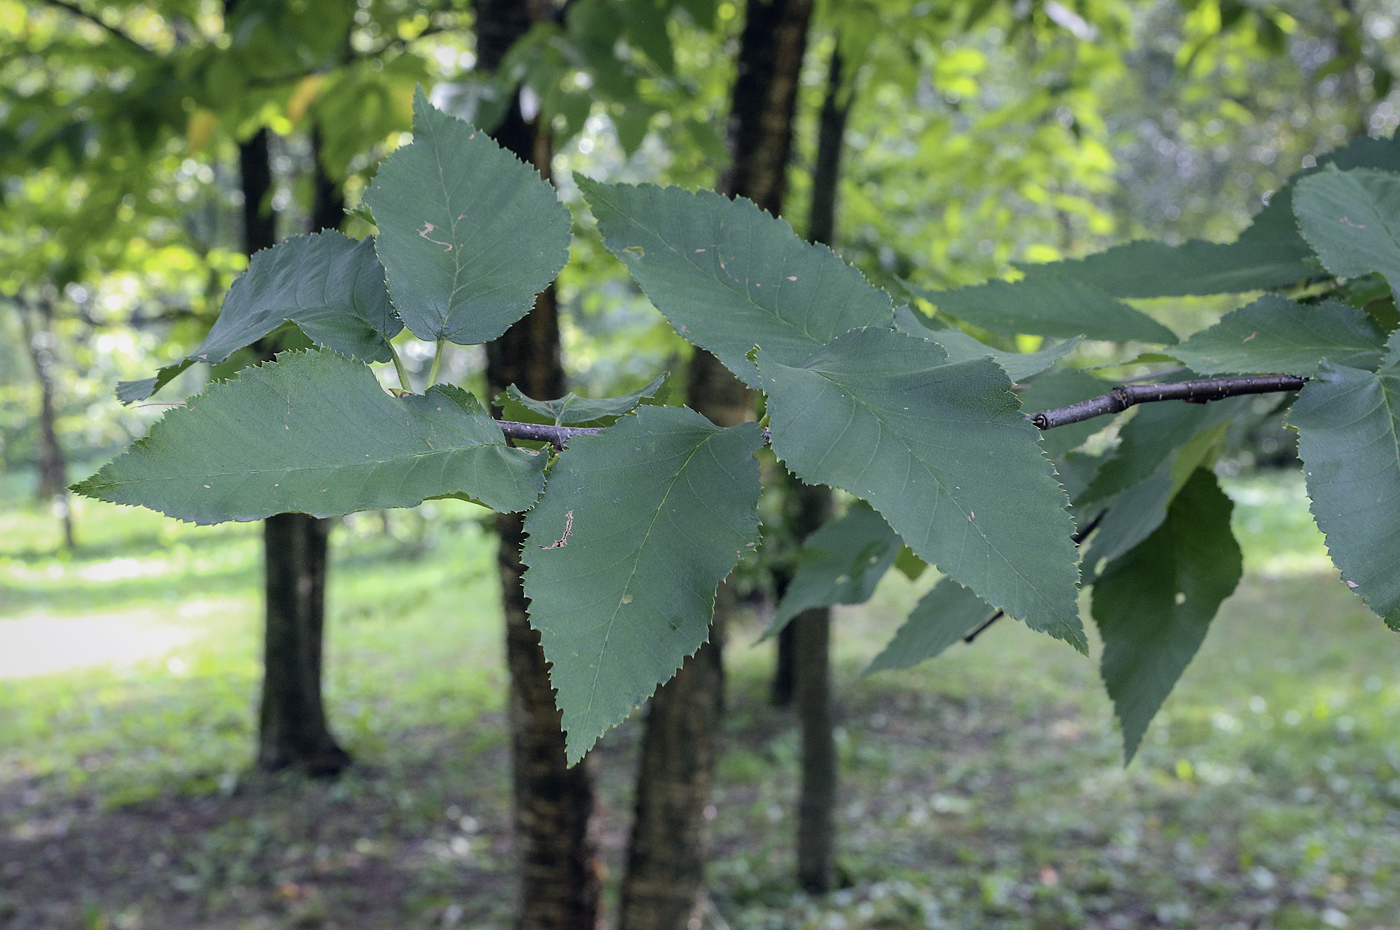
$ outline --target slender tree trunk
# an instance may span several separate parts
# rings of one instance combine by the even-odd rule
[[[796,669],[795,628],[790,622],[778,634],[775,645],[775,661],[773,678],[770,687],[770,700],[775,707],[784,709],[792,706],[796,696]],[[785,567],[773,569],[775,598],[780,601],[791,577],[791,570]]]
[[[726,619],[733,610],[733,595],[727,584],[720,585],[710,639],[651,700],[646,720],[636,792],[634,824],[621,894],[621,930],[683,930],[699,926],[704,877],[706,812],[717,749],[723,689],[722,644]],[[776,216],[781,210],[800,72],[812,7],[811,0],[753,1],[747,7],[730,120],[731,161],[722,185],[726,194],[749,197]],[[721,426],[753,419],[752,394],[709,353],[696,350],[687,380],[689,405]]]
[[[37,492],[38,496],[53,503],[60,518],[65,548],[71,552],[76,547],[67,487],[67,459],[58,435],[56,424],[57,412],[55,399],[53,305],[47,296],[41,296],[36,307],[21,295],[14,302],[20,321],[23,340],[40,389],[40,408],[39,415],[40,435]],[[34,314],[39,318],[36,325]]]
[[[330,521],[301,513],[278,514],[264,521],[265,600],[264,675],[260,702],[257,764],[266,772],[291,768],[312,776],[330,776],[345,770],[351,757],[339,746],[328,728],[321,689],[325,599]],[[240,146],[240,173],[244,199],[244,250],[249,256],[276,243],[276,215],[264,205],[272,186],[268,132],[265,128]],[[277,347],[263,345],[264,357],[272,357]]]
[[[808,892],[823,893],[831,887],[836,843],[835,816],[838,777],[829,653],[831,608],[818,608],[801,613],[789,627],[794,631],[797,703],[801,726],[801,776],[798,808],[797,867],[798,881]],[[832,50],[825,94],[819,120],[809,232],[809,239],[829,245],[835,244],[835,218],[843,140],[851,100],[843,95],[842,60],[838,46]],[[791,478],[789,485],[796,511],[789,524],[798,545],[831,517],[833,492],[826,486],[810,487]]]
[[[602,926],[601,889],[602,868],[597,846],[592,764],[588,758],[569,769],[561,723],[538,633],[529,625],[520,554],[525,539],[521,514],[497,515],[498,555],[506,629],[507,662],[510,674],[509,716],[512,744],[514,817],[521,872],[520,904],[517,926],[523,930],[596,930]],[[513,383],[533,398],[555,398],[565,393],[560,350],[556,293],[552,286],[537,298],[533,311],[487,347],[487,376],[492,394]],[[496,71],[509,48],[540,18],[552,14],[548,4],[529,4],[515,0],[475,0],[478,60],[483,70]],[[518,94],[493,138],[549,179],[552,147],[547,129],[522,117]]]

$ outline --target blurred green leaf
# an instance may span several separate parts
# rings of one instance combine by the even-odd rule
[[[921,598],[889,643],[872,661],[864,674],[911,667],[936,656],[990,619],[996,611],[970,590],[947,578],[942,578],[935,587]]]
[[[1017,282],[996,281],[944,291],[913,289],[918,296],[931,302],[941,310],[984,329],[1007,334],[1024,333],[1067,339],[1079,336],[1105,340],[1174,343],[1177,339],[1171,331],[1145,314],[1090,285],[1059,277],[1035,268]]]
[[[313,235],[289,239],[253,255],[246,272],[235,281],[224,300],[218,318],[200,347],[180,362],[161,368],[155,378],[119,384],[117,394],[124,403],[146,399],[196,361],[216,364],[291,321],[316,344],[370,362],[387,362],[393,355],[388,341],[404,327],[392,310],[384,281],[384,274],[371,239],[354,241],[331,229]]]
[[[864,503],[858,503],[840,517],[821,526],[805,540],[795,572],[763,637],[767,638],[777,634],[795,617],[805,610],[838,604],[858,604],[867,600],[896,558],[903,544],[881,516]]]

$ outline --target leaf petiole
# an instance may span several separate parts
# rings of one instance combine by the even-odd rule
[[[446,342],[444,338],[438,338],[436,345],[436,349],[431,366],[427,386],[430,387],[437,383],[440,368]]]
[[[406,393],[412,393],[412,385],[407,371],[403,363],[401,358],[391,343],[390,348],[392,359],[400,384],[402,390]]]

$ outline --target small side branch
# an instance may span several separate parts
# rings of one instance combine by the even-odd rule
[[[1123,411],[1137,404],[1178,399],[1196,403],[1203,403],[1235,396],[1299,390],[1309,379],[1291,375],[1267,374],[1192,380],[1188,381],[1144,384],[1132,383],[1120,384],[1104,395],[1081,402],[1028,415],[1028,419],[1041,431]],[[498,424],[507,438],[549,442],[561,450],[573,436],[598,434],[601,428],[556,426],[497,420]],[[772,440],[766,427],[763,432],[765,445]]]
[[[963,642],[970,645],[984,632],[1005,615],[1003,610],[997,610],[991,617],[963,637]],[[1075,545],[1079,546],[1100,523],[1107,511],[1103,511],[1098,514],[1086,524],[1074,533],[1071,538]]]
[[[557,449],[562,449],[572,437],[582,435],[593,435],[602,431],[598,427],[569,427],[498,420],[497,424],[507,438],[549,442]]]
[[[1045,430],[1119,412],[1141,403],[1179,399],[1195,403],[1203,403],[1233,396],[1291,391],[1300,389],[1308,379],[1291,375],[1266,374],[1147,384],[1120,384],[1102,396],[1062,407],[1031,414],[1028,418],[1038,429]]]

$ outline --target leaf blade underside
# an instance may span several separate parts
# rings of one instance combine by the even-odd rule
[[[1266,295],[1250,304],[1225,315],[1221,320],[1168,351],[1202,375],[1279,372],[1310,376],[1323,360],[1351,367],[1374,369],[1384,352],[1385,335],[1364,312],[1330,299],[1308,307],[1276,295]]]
[[[391,397],[384,392],[367,366],[327,351],[286,352],[275,361],[244,370],[227,383],[213,385],[157,422],[148,434],[90,478],[74,486],[76,492],[116,503],[145,506],[197,524],[261,519],[281,512],[302,512],[323,517],[370,509],[414,506],[430,497],[464,495],[503,511],[529,508],[542,488],[544,457],[508,447],[497,425],[471,396],[452,386],[438,386],[421,396]]]
[[[161,368],[154,378],[119,384],[117,394],[123,403],[146,399],[195,362],[218,363],[269,334],[288,321],[297,324],[313,343],[368,362],[388,362],[392,356],[389,340],[404,327],[391,308],[382,268],[371,239],[353,240],[332,229],[310,235],[291,238],[254,254],[246,271],[233,283],[203,344],[183,360]]]
[[[805,540],[798,558],[797,567],[763,637],[767,638],[776,634],[801,612],[812,608],[865,602],[898,556],[902,542],[881,516],[868,506],[858,503],[841,516],[822,525]]]
[[[863,674],[908,668],[940,654],[993,616],[996,611],[970,590],[945,577],[919,601],[889,643],[871,662]]]
[[[1328,270],[1339,277],[1353,278],[1376,272],[1384,276],[1394,293],[1400,293],[1400,193],[1400,174],[1369,168],[1340,171],[1333,167],[1299,180],[1292,202],[1301,232]]]

